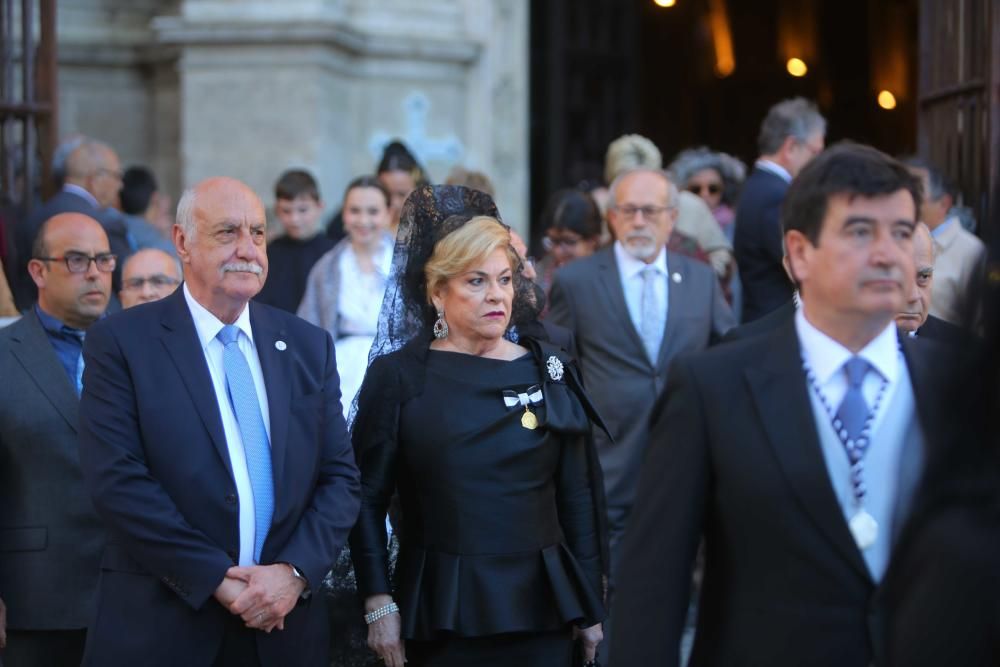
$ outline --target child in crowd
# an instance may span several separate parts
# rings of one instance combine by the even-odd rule
[[[334,246],[334,242],[322,233],[322,216],[324,208],[316,181],[311,174],[303,170],[293,169],[283,173],[275,185],[275,213],[285,233],[267,245],[269,267],[267,281],[255,300],[295,313],[305,292],[309,272],[320,257]]]

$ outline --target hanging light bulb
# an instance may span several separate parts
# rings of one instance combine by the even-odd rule
[[[677,0],[654,0],[654,4],[660,7],[667,8],[675,6]]]
[[[804,77],[808,71],[808,68],[804,61],[794,56],[787,61],[786,68],[789,74],[794,77]]]

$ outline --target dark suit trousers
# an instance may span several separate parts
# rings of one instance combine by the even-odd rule
[[[255,635],[257,631],[246,627],[241,617],[231,614],[227,619],[221,649],[213,664],[213,667],[259,667],[260,663],[256,643]]]
[[[82,660],[86,638],[86,629],[78,630],[60,630],[44,631],[22,630],[8,630],[7,647],[2,653],[0,663],[5,667],[78,667]]]

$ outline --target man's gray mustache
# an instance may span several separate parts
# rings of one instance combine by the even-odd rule
[[[222,267],[222,272],[250,272],[260,276],[263,272],[263,268],[259,265],[255,263],[238,262],[226,264]]]

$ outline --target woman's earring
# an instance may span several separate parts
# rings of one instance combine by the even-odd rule
[[[444,311],[438,311],[438,317],[433,326],[433,334],[435,338],[439,340],[447,338],[449,334],[449,328],[447,323],[444,318]]]

